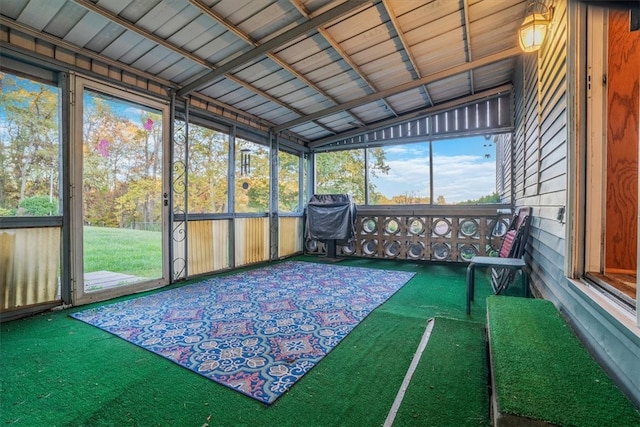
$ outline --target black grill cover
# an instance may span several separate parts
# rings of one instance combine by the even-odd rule
[[[355,237],[355,225],[357,209],[350,195],[346,194],[321,194],[319,195],[313,195],[308,203],[307,210],[307,237],[320,240],[332,240],[347,241]]]

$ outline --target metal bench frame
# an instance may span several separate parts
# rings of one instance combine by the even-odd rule
[[[524,287],[523,293],[525,297],[529,297],[529,279],[525,269],[526,265],[524,257],[526,243],[528,239],[531,217],[530,212],[530,208],[524,207],[519,209],[503,239],[499,253],[502,255],[497,257],[477,256],[472,259],[467,269],[466,281],[467,289],[466,314],[470,314],[471,301],[474,301],[475,283],[475,270],[477,266],[482,267],[487,267],[492,269],[491,283],[495,294],[499,294],[503,290],[513,281],[516,271],[522,271],[523,275]],[[506,238],[509,234],[512,238]]]

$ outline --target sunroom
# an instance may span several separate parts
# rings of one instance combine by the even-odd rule
[[[301,256],[318,259],[335,249],[338,259],[463,268],[472,260],[495,252],[515,212],[523,206],[532,209],[531,227],[524,258],[533,296],[552,303],[614,383],[635,406],[640,406],[640,317],[638,313],[638,158],[640,110],[639,2],[463,0],[418,1],[398,0],[150,0],[11,0],[0,6],[0,79],[2,90],[0,117],[0,318],[6,326],[37,313],[57,312],[277,262]],[[306,234],[307,203],[314,194],[349,194],[357,206],[356,238],[333,247]],[[538,26],[529,41],[523,31],[529,15]],[[470,315],[478,321],[485,311]]]

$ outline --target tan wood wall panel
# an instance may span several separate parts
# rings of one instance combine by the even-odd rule
[[[281,217],[279,220],[279,256],[288,256],[302,251],[302,217]]]
[[[56,227],[46,228],[12,229],[0,230],[0,308],[7,309],[54,301],[59,298],[58,286],[60,265],[60,247],[61,229]]]
[[[188,245],[188,271],[189,275],[195,275],[213,271],[213,229],[210,221],[189,221],[187,237]]]
[[[230,220],[214,220],[211,225],[213,229],[213,264],[214,270],[226,269],[226,268],[230,267],[229,250],[229,238]]]
[[[609,17],[607,121],[607,181],[605,269],[636,271],[637,261],[636,251],[638,206],[638,141],[639,121],[638,100],[640,89],[640,31],[629,32],[629,12],[611,10]]]
[[[269,218],[240,218],[235,220],[235,256],[236,266],[244,265],[269,260]]]
[[[229,267],[228,249],[229,235],[229,220],[207,220],[205,221],[190,221],[188,224],[188,255],[189,275],[194,275],[207,273]]]

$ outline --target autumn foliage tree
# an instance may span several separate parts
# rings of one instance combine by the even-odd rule
[[[229,139],[227,135],[212,129],[190,123],[189,130],[189,155],[188,168],[189,213],[223,213],[228,212],[228,161]]]
[[[350,194],[356,203],[365,204],[365,164],[364,149],[351,150],[334,151],[316,154],[316,192],[320,194]],[[389,166],[385,164],[386,155],[383,149],[379,148],[369,149],[369,173],[371,178],[388,173]],[[369,203],[375,204],[381,195],[376,189],[375,185],[369,180],[368,187]]]
[[[278,158],[279,159],[278,180],[278,186],[279,204],[278,208],[280,212],[299,212],[302,208],[299,202],[299,193],[303,190],[299,188],[299,178],[300,174],[299,167],[300,157],[286,152],[280,151]]]
[[[59,174],[60,154],[58,104],[59,90],[53,86],[20,78],[4,73],[0,73],[0,120],[2,127],[0,134],[0,212],[10,215],[30,213],[23,211],[19,213],[19,208],[25,199],[32,197],[46,197],[50,203],[56,203],[59,198]]]
[[[83,137],[83,204],[84,220],[86,224],[122,228],[126,227],[158,229],[161,222],[162,190],[162,122],[160,113],[106,98],[97,93],[86,92],[84,96]]]

